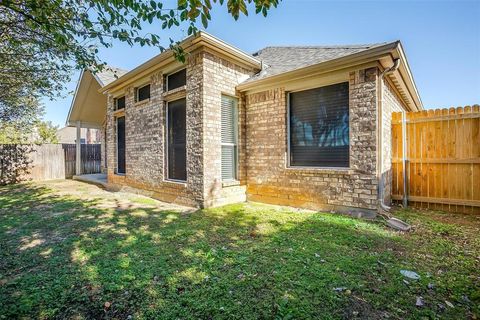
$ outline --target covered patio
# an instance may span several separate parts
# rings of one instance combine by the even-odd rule
[[[100,72],[95,73],[87,69],[82,71],[79,78],[67,119],[65,124],[70,127],[76,127],[76,154],[75,179],[82,175],[81,162],[81,129],[86,128],[99,129],[102,133],[102,162],[101,171],[104,172],[106,167],[104,154],[105,150],[105,139],[104,124],[106,115],[107,101],[107,97],[98,91],[102,88],[115,80],[128,71],[117,68],[107,66]],[[106,175],[104,175],[104,179],[106,184]],[[88,176],[92,176],[90,173]]]

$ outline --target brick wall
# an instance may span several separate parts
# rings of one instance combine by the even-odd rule
[[[349,73],[350,103],[350,169],[341,170],[323,169],[287,168],[287,110],[285,89],[281,87],[261,92],[246,95],[246,113],[247,195],[249,200],[321,210],[349,211],[353,208],[373,209],[377,208],[376,145],[376,104],[377,68],[366,69]]]
[[[188,177],[187,183],[177,183],[166,180],[165,155],[165,105],[163,87],[163,75],[161,71],[149,76],[145,81],[151,85],[150,100],[134,103],[134,96],[135,90],[132,86],[125,89],[126,101],[125,114],[126,140],[126,175],[116,175],[116,117],[122,115],[114,112],[113,104],[114,100],[112,96],[108,96],[107,119],[107,142],[108,182],[112,188],[120,188],[125,186],[148,191],[146,194],[165,201],[186,205],[197,206],[201,200],[198,186],[194,179],[199,176],[198,172],[202,168],[189,169],[196,166],[195,156],[190,153],[187,157],[191,162],[187,163]],[[200,89],[193,85],[190,89],[187,98],[187,122],[194,129],[193,121],[199,117],[191,111],[197,109],[195,102],[198,98]],[[195,56],[192,56],[187,64],[188,84],[195,80],[196,66]],[[190,150],[196,150],[192,145],[198,145],[199,138],[189,136]],[[195,130],[187,130],[187,134]]]
[[[392,179],[392,128],[391,121],[393,112],[401,112],[405,108],[400,99],[389,83],[389,82],[383,79],[383,92],[382,96],[383,101],[382,106],[382,159],[381,174],[383,178],[383,187],[384,201],[387,205],[391,203]]]
[[[204,122],[203,126],[204,134],[204,189],[205,205],[210,206],[245,201],[246,197],[245,190],[246,175],[245,168],[245,120],[244,109],[239,98],[239,143],[238,147],[239,153],[239,170],[238,174],[239,182],[237,183],[222,184],[221,175],[221,96],[226,95],[240,97],[234,88],[239,84],[254,74],[254,70],[242,67],[213,54],[206,52],[203,54],[204,74],[204,89],[203,93],[204,115]]]
[[[144,103],[134,103],[134,87],[126,88],[126,175],[116,175],[116,142],[115,113],[113,109],[113,97],[109,95],[106,125],[108,180],[112,186],[128,186],[148,191],[150,195],[165,201],[202,207],[213,206],[246,200],[246,193],[249,200],[323,210],[351,211],[357,208],[374,210],[377,206],[378,185],[376,168],[377,154],[376,116],[378,73],[377,68],[363,69],[348,73],[350,96],[350,169],[287,168],[287,109],[285,88],[279,87],[260,92],[244,94],[235,91],[235,87],[255,72],[207,51],[200,51],[189,55],[187,63],[187,85],[176,93],[186,96],[187,120],[187,183],[177,183],[166,180],[165,155],[165,102],[173,93],[163,93],[163,73],[158,72],[149,76],[151,87],[151,99]],[[239,97],[239,181],[225,185],[221,180],[221,94]],[[384,106],[383,118],[384,154],[382,169],[386,173],[387,187],[391,184],[391,177],[388,173],[391,165],[391,143],[390,122],[391,112],[400,109],[400,101],[388,84],[384,88]]]
[[[187,80],[186,87],[167,93],[163,91],[163,73],[159,72],[149,76],[145,82],[151,84],[151,98],[146,102],[134,103],[134,87],[126,87],[126,106],[124,111],[126,127],[126,175],[116,175],[116,118],[119,114],[114,112],[112,95],[108,97],[107,118],[106,122],[107,136],[108,181],[112,188],[127,186],[146,191],[147,194],[165,201],[201,207],[243,201],[245,200],[245,178],[242,180],[243,185],[221,185],[221,146],[220,135],[221,129],[220,114],[221,94],[236,95],[235,86],[255,72],[242,67],[205,51],[200,51],[189,56],[186,66],[187,70]],[[182,95],[186,97],[187,148],[187,183],[179,183],[166,180],[165,153],[165,100],[175,100]],[[240,126],[244,125],[244,116],[240,116]],[[245,177],[245,173],[241,170],[240,175]]]

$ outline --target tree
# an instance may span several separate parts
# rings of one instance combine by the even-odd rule
[[[58,126],[54,126],[51,122],[52,121],[39,121],[36,125],[36,131],[35,142],[36,144],[53,143],[58,143],[58,139],[57,134]]]
[[[96,72],[103,69],[105,64],[98,57],[98,46],[111,47],[115,40],[133,45],[150,46],[156,47],[161,51],[166,49],[160,45],[160,34],[142,34],[142,25],[158,23],[162,30],[177,27],[182,23],[188,25],[188,35],[196,34],[199,21],[206,29],[211,18],[212,5],[223,6],[225,0],[178,0],[177,5],[171,8],[165,8],[162,1],[144,0],[3,0],[0,3],[0,117],[0,121],[14,121],[9,116],[21,109],[29,109],[25,101],[29,99],[37,100],[39,96],[56,97],[69,79],[73,69],[89,68]],[[254,6],[255,12],[266,16],[270,9],[277,6],[280,0],[226,0],[226,6],[228,11],[236,21],[241,14],[248,15],[248,6]],[[185,61],[184,53],[178,42],[171,39],[169,47],[180,61]]]

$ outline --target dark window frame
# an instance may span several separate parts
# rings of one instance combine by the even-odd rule
[[[168,92],[182,87],[186,85],[187,77],[186,71],[187,72],[186,68],[182,68],[182,69],[176,71],[168,74],[165,77],[165,91]],[[185,83],[174,88],[170,88],[169,85],[169,79],[170,77],[180,73],[183,72],[185,73]]]
[[[135,102],[137,103],[147,101],[149,101],[151,97],[151,85],[152,84],[148,83],[141,86],[135,88]],[[139,93],[141,89],[146,88],[144,87],[149,87],[148,94],[148,98],[145,98],[141,100],[139,99],[140,97]]]
[[[126,96],[124,95],[125,96],[121,96],[114,99],[114,111],[117,111],[125,109],[126,105]],[[118,105],[118,101],[121,99],[123,99],[124,102],[122,103],[124,104],[123,107],[119,108]]]
[[[299,90],[295,91],[287,92],[286,97],[287,110],[286,115],[287,137],[287,168],[296,169],[307,169],[305,170],[314,169],[337,170],[346,170],[351,169],[351,133],[350,110],[350,85],[348,81],[341,81],[341,82],[323,85],[316,87]],[[348,117],[348,140],[348,165],[344,166],[338,166],[316,165],[308,166],[310,165],[296,165],[292,163],[292,148],[291,141],[292,143],[291,114],[291,94],[305,91],[312,90],[335,85],[340,85],[343,84],[347,84],[348,109],[347,107]]]
[[[116,164],[115,167],[115,174],[118,175],[126,175],[126,117],[124,116],[115,117],[115,159]],[[123,166],[124,172],[120,172],[119,167],[120,167],[119,148],[119,132],[118,127],[119,119],[123,119],[123,154]]]
[[[187,131],[186,124],[186,97],[175,99],[176,100],[167,101],[165,108],[165,148],[165,172],[164,176],[166,181],[175,182],[185,184],[187,181],[188,176],[187,171],[187,161],[186,138]],[[169,112],[170,104],[181,100],[185,100],[185,180],[170,177],[170,145],[170,137],[169,133],[170,129],[170,122],[169,120],[170,116]]]

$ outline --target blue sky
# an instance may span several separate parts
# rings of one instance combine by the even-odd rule
[[[235,21],[228,14],[225,7],[215,7],[212,13],[212,21],[206,31],[249,53],[270,45],[309,45],[374,43],[401,40],[425,108],[437,108],[470,105],[480,102],[480,1],[346,1],[284,0],[277,9],[273,9],[266,18],[252,14]],[[123,44],[114,44],[113,48],[100,49],[100,57],[112,65],[126,69],[131,69],[157,54],[158,50],[151,48],[130,47]],[[72,81],[67,84],[66,98],[54,101],[44,100],[46,111],[45,119],[63,127],[69,109],[78,77],[78,73],[72,76]],[[182,39],[187,34],[184,29],[160,30],[159,26],[154,25],[146,27],[145,31],[156,31],[166,40],[170,37],[176,40]]]

